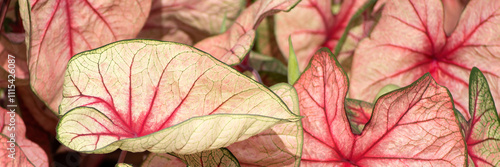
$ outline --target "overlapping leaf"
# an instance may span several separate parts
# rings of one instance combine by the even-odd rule
[[[144,167],[163,167],[167,164],[171,167],[186,167],[186,165],[183,161],[176,157],[169,154],[163,153],[152,153],[150,154],[149,154],[147,158],[146,158],[141,166]]]
[[[245,3],[243,0],[206,0],[202,1],[198,0],[154,0],[151,9],[148,19],[138,36],[140,38],[144,38],[178,42],[188,44],[192,44],[212,35],[220,33],[221,28],[227,27],[235,20]]]
[[[366,102],[358,100],[352,99],[346,99],[345,102],[345,106],[347,117],[350,123],[352,132],[355,134],[361,134],[362,131],[370,119],[372,114],[373,108],[373,104]]]
[[[251,49],[255,36],[255,30],[263,19],[267,16],[280,11],[287,11],[294,7],[300,0],[258,0],[242,12],[233,24],[225,33],[205,39],[195,44],[195,47],[209,53],[224,63],[232,65],[238,64]]]
[[[500,166],[500,121],[491,92],[486,79],[479,69],[473,68],[471,72],[469,90],[469,111],[471,115],[471,119],[467,123],[467,128],[465,128],[465,137],[469,158],[469,166]]]
[[[157,153],[166,153],[191,154],[203,151],[227,146],[235,142],[244,140],[277,124],[298,120],[297,116],[293,114],[279,98],[264,86],[246,77],[207,54],[191,47],[176,43],[147,40],[133,40],[114,43],[98,49],[81,53],[70,61],[65,78],[63,100],[59,110],[62,117],[57,130],[59,141],[70,148],[81,152],[106,153],[119,149],[136,152],[148,150]]]
[[[228,148],[237,159],[242,166],[298,166],[300,162],[300,157],[302,149],[302,126],[300,122],[292,122],[276,125],[270,129],[264,131],[246,140],[235,143],[229,146]],[[298,98],[295,90],[291,85],[282,83],[269,88],[280,97],[291,110],[294,114],[299,114]],[[166,154],[151,154],[145,162],[147,162],[142,166],[155,166],[160,164],[175,163],[177,160],[173,156]],[[188,155],[190,156],[194,156],[199,154]],[[186,162],[186,157],[182,159]],[[219,153],[222,150],[218,150]]]
[[[347,25],[354,13],[365,3],[369,0],[355,0],[343,1],[340,7],[340,11],[336,14],[332,13],[332,1],[328,0],[303,0],[293,10],[288,13],[281,13],[276,15],[276,28],[277,42],[284,56],[288,58],[289,54],[289,47],[287,41],[289,36],[291,36],[301,72],[306,68],[307,64],[315,52],[322,47],[327,47],[333,50],[344,32]],[[350,57],[355,47],[362,37],[366,36],[372,25],[371,21],[364,21],[354,30],[350,31],[347,39],[347,43],[339,56],[341,62]]]
[[[492,94],[497,104],[500,99],[500,65],[500,56],[500,37],[499,33],[500,27],[500,1],[491,1],[471,0],[463,12],[456,28],[450,36],[446,36],[443,26],[443,6],[440,1],[430,0],[405,0],[399,1],[393,0],[386,3],[380,20],[368,39],[361,42],[355,52],[352,71],[352,88],[350,92],[351,97],[367,101],[373,99],[379,89],[388,84],[395,84],[399,86],[407,85],[428,72],[435,78],[438,83],[448,88],[453,96],[456,108],[463,114],[466,119],[471,118],[466,107],[468,97],[467,90],[469,71],[475,66],[483,70],[486,78],[490,81]]]
[[[25,138],[26,129],[23,120],[14,112],[10,112],[5,109],[0,108],[0,124],[1,128],[0,139],[0,156],[1,154],[0,164],[3,166],[23,166],[44,167],[48,167],[49,165],[47,160],[47,156],[43,150],[37,145],[29,140]],[[11,151],[14,151],[14,155],[12,155]]]
[[[313,57],[309,66],[294,86],[298,92],[301,115],[306,117],[302,119],[304,127],[304,147],[301,164],[305,166],[321,166],[344,165],[367,166],[462,166],[465,161],[465,145],[453,111],[453,103],[445,87],[440,86],[427,74],[409,86],[390,93],[380,97],[375,105],[372,117],[359,136],[352,133],[344,107],[344,102],[348,87],[348,78],[328,49],[318,51]]]
[[[237,159],[232,155],[230,151],[225,148],[203,151],[199,153],[189,154],[188,155],[174,154],[174,156],[167,154],[159,154],[151,153],[145,161],[142,166],[145,167],[159,167],[167,165],[171,167],[180,166],[178,167],[185,166],[197,166],[201,167],[208,166],[216,166],[233,167],[240,166]]]
[[[300,163],[300,158],[302,151],[303,136],[302,125],[300,121],[296,122],[292,122],[276,125],[271,128],[260,133],[246,140],[232,144],[228,148],[236,157],[242,166],[274,166],[278,167],[287,166],[298,166]],[[297,94],[295,90],[290,84],[280,83],[269,88],[281,98],[293,113],[299,115],[299,106]]]
[[[65,70],[68,62],[71,57],[76,54],[83,51],[96,48],[108,43],[123,39],[134,38],[142,27],[150,10],[151,0],[128,1],[130,0],[104,0],[94,1],[80,0],[72,1],[50,0],[20,0],[20,9],[24,27],[27,34],[26,41],[28,49],[28,64],[30,75],[30,82],[35,93],[49,106],[52,111],[57,112],[57,108],[61,101],[62,97],[62,88]]]

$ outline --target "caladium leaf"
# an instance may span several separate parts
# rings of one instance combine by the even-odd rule
[[[30,83],[34,91],[49,107],[55,113],[62,99],[62,86],[67,63],[72,56],[82,51],[96,48],[108,43],[119,40],[133,38],[137,35],[146,20],[151,4],[151,0],[140,0],[136,1],[122,0],[111,0],[87,1],[83,0],[71,1],[33,0],[20,0],[19,4],[24,27],[27,33],[26,42],[28,49],[28,64],[30,75]]]
[[[242,12],[233,24],[225,33],[212,37],[203,40],[194,45],[196,47],[210,54],[226,64],[233,65],[240,63],[244,57],[251,49],[255,36],[255,30],[263,19],[268,16],[280,11],[287,11],[294,7],[300,0],[258,0]]]
[[[462,166],[465,161],[465,145],[453,111],[453,103],[446,88],[437,85],[430,75],[426,75],[409,86],[403,88],[380,97],[375,105],[372,116],[360,135],[353,134],[350,129],[349,122],[344,109],[344,102],[348,87],[348,79],[331,52],[327,49],[322,49],[314,55],[309,66],[299,79],[294,86],[298,92],[301,115],[306,116],[302,119],[304,130],[304,149],[301,163],[305,166],[321,166],[344,165],[367,166]]]
[[[468,122],[468,127],[465,131],[465,137],[467,144],[468,155],[472,161],[469,162],[469,166],[500,166],[500,135],[499,131],[500,127],[500,119],[497,112],[494,101],[489,88],[487,80],[480,70],[474,67],[471,72],[469,83],[469,110],[471,118]]]
[[[300,121],[292,122],[276,125],[269,129],[246,140],[235,143],[229,146],[228,148],[236,157],[242,166],[298,166],[300,163],[300,158],[302,151],[303,136],[302,125]],[[281,98],[294,114],[299,115],[299,106],[297,93],[291,85],[283,83],[280,83],[269,88]]]
[[[169,154],[163,153],[150,153],[141,166],[144,167],[164,167],[167,163],[169,167],[186,167],[186,165],[183,161],[176,157]]]
[[[500,55],[500,37],[496,31],[500,29],[500,25],[496,24],[500,19],[500,1],[486,1],[474,0],[470,1],[463,12],[458,25],[451,36],[447,37],[443,29],[443,6],[440,1],[406,0],[402,1],[390,1],[386,3],[381,19],[369,37],[358,45],[354,57],[352,71],[352,84],[353,88],[350,92],[350,97],[367,101],[373,99],[379,89],[388,84],[405,85],[410,83],[425,73],[429,72],[439,84],[445,86],[450,90],[455,102],[455,106],[467,119],[471,118],[466,107],[468,97],[467,93],[469,72],[474,65],[483,70],[487,79],[492,82],[491,91],[494,99],[498,99],[496,103],[500,100],[500,65],[500,60],[497,55]]]
[[[148,40],[131,40],[118,42],[93,50],[81,53],[70,60],[66,71],[62,103],[59,110],[62,117],[57,128],[57,138],[63,144],[74,150],[91,153],[109,153],[119,148],[126,151],[139,152],[146,150],[157,153],[166,153],[191,154],[203,151],[227,146],[235,142],[244,140],[265,130],[276,124],[299,120],[298,116],[293,114],[279,98],[264,86],[246,77],[207,54],[189,46],[177,43]]]
[[[153,0],[153,2],[149,16],[146,23],[138,36],[140,38],[144,38],[178,42],[188,44],[192,44],[201,40],[211,35],[218,34],[222,28],[230,25],[235,20],[245,3],[243,0],[207,0],[203,1],[195,0],[178,0],[174,1],[170,0]]]
[[[37,145],[29,140],[25,138],[26,129],[23,120],[15,113],[15,109],[13,110],[7,110],[0,107],[0,131],[1,129],[0,138],[0,155],[2,155],[0,162],[3,166],[23,166],[44,167],[48,167],[47,155],[45,153],[42,148]]]
[[[159,154],[151,153],[145,161],[142,166],[145,167],[157,167],[164,166],[168,163],[168,166],[197,166],[201,167],[208,166],[216,166],[233,167],[240,166],[237,159],[233,156],[229,150],[225,148],[218,148],[220,149],[208,150],[197,153],[184,155],[182,154],[173,154],[173,156],[168,154]]]
[[[373,104],[367,102],[354,99],[346,99],[345,102],[345,106],[347,117],[350,123],[351,129],[354,134],[361,134],[361,133],[364,128],[364,127],[371,117],[373,109]]]
[[[116,167],[133,167],[133,165],[125,163],[119,163],[114,166]]]
[[[221,149],[209,150],[198,153],[187,155],[173,154],[177,157],[184,161],[189,166],[201,166],[199,167],[208,166],[226,166],[231,167],[240,166],[237,159],[233,156],[229,150],[225,148],[219,148]]]
[[[291,36],[301,71],[305,69],[314,53],[321,47],[327,47],[333,50],[343,34],[348,23],[357,10],[361,8],[369,0],[353,0],[345,1],[341,4],[340,11],[336,14],[332,14],[332,1],[324,0],[302,0],[293,10],[287,13],[280,13],[275,16],[276,35],[278,45],[284,56],[288,58],[289,52],[289,47],[287,43],[288,37]],[[348,58],[361,38],[366,36],[373,24],[369,21],[363,21],[358,27],[356,31],[350,31],[346,43],[345,47],[339,55],[341,61]]]

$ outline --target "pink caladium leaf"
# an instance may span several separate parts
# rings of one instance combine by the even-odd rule
[[[195,44],[194,46],[210,54],[226,64],[233,65],[239,64],[247,53],[251,50],[255,36],[255,30],[263,19],[268,16],[280,11],[287,11],[294,7],[300,0],[258,0],[244,10],[229,29],[225,33],[205,39]]]
[[[373,108],[373,104],[363,101],[352,99],[346,99],[345,102],[345,106],[347,117],[350,123],[352,132],[359,135],[362,131],[370,119],[372,114]]]
[[[167,163],[169,167],[176,167],[195,166],[203,167],[206,166],[214,166],[235,167],[240,166],[238,161],[228,149],[224,148],[218,148],[220,149],[208,150],[197,153],[184,155],[182,154],[171,154],[173,155],[163,153],[161,154],[151,153],[141,166],[145,167],[164,167]]]
[[[469,71],[475,66],[483,70],[487,79],[493,84],[491,91],[494,99],[500,100],[500,65],[499,54],[500,56],[500,37],[497,30],[500,30],[500,24],[496,24],[500,19],[500,1],[486,1],[474,0],[470,1],[463,12],[456,28],[450,36],[446,36],[443,26],[443,6],[440,1],[407,0],[386,2],[380,21],[369,37],[361,42],[355,52],[352,70],[352,89],[350,93],[350,97],[367,101],[373,99],[379,89],[388,84],[405,85],[410,83],[428,71],[436,80],[440,84],[447,87],[453,96],[456,108],[463,114],[466,119],[471,118],[466,107],[468,97],[467,92]]]
[[[322,47],[327,47],[333,50],[341,38],[351,18],[368,0],[355,0],[343,1],[340,7],[340,11],[336,14],[332,14],[332,1],[328,0],[302,0],[293,10],[287,13],[280,13],[275,16],[276,35],[278,45],[284,56],[288,58],[289,54],[288,37],[291,36],[292,41],[299,64],[301,72],[306,68],[307,64],[315,52]],[[351,56],[354,49],[357,44],[362,37],[366,36],[372,25],[371,21],[363,21],[357,26],[356,30],[348,32],[346,44],[338,56],[341,62]]]
[[[47,167],[49,166],[46,153],[37,145],[31,141],[25,138],[26,129],[23,120],[17,114],[14,109],[7,110],[0,107],[0,131],[1,129],[0,138],[0,155],[2,156],[0,160],[0,164],[3,166],[24,166],[43,167]]]
[[[309,166],[353,165],[358,166],[463,166],[465,159],[465,147],[459,127],[453,111],[453,102],[446,88],[436,84],[430,75],[426,75],[407,87],[397,90],[380,97],[375,105],[371,119],[366,125],[360,135],[352,133],[344,107],[344,103],[349,85],[347,76],[341,68],[331,52],[327,48],[317,52],[313,57],[308,67],[294,86],[298,92],[301,115],[305,116],[302,120],[304,131],[304,141],[302,159],[302,165]]]
[[[61,101],[62,97],[62,86],[67,63],[72,56],[83,51],[96,48],[108,43],[119,40],[133,38],[137,35],[145,22],[149,12],[151,4],[151,0],[140,0],[136,1],[122,0],[106,0],[92,1],[80,0],[74,1],[48,0],[21,0],[20,3],[20,9],[24,27],[27,33],[26,42],[28,49],[28,64],[30,75],[30,83],[34,91],[49,107],[53,112],[57,112],[57,108]]]
[[[207,0],[203,1],[197,0],[178,0],[174,1],[170,0],[154,0],[151,9],[149,16],[146,23],[138,36],[140,38],[154,39],[168,41],[178,42],[188,44],[192,44],[201,40],[211,35],[219,34],[222,28],[228,27],[236,18],[243,7],[245,3],[243,0]]]
[[[469,111],[471,118],[467,123],[467,128],[465,128],[465,137],[469,158],[469,166],[500,166],[500,135],[499,131],[500,127],[500,121],[488,83],[485,77],[479,69],[473,68],[471,72],[469,83]]]
[[[300,157],[302,152],[303,134],[302,125],[300,121],[292,122],[275,125],[271,128],[260,133],[246,140],[235,143],[229,146],[228,148],[236,157],[242,166],[264,166],[269,167],[274,166],[278,167],[289,166],[298,166],[300,163]],[[283,100],[283,101],[294,114],[299,115],[299,106],[297,93],[291,85],[283,83],[279,83],[269,88]]]
[[[277,124],[296,121],[301,118],[291,112],[278,96],[264,86],[245,76],[206,53],[189,46],[177,43],[148,40],[132,40],[118,42],[93,50],[80,53],[70,60],[65,76],[63,99],[59,110],[62,117],[57,128],[57,139],[63,144],[76,151],[92,153],[108,153],[118,149],[135,152],[147,151],[159,153],[191,154],[207,150],[228,146],[233,143],[244,140]]]

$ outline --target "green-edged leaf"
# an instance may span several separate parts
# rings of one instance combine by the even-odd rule
[[[169,154],[163,153],[150,153],[141,166],[144,167],[164,167],[167,163],[169,167],[185,167],[187,166],[183,161],[176,157]]]
[[[298,93],[304,131],[304,144],[301,165],[306,166],[463,166],[465,161],[465,145],[453,111],[453,102],[446,88],[439,85],[427,74],[408,86],[392,92],[381,97],[374,106],[373,114],[360,135],[352,133],[349,121],[345,111],[344,101],[349,85],[347,76],[329,49],[320,49],[313,57],[309,65],[294,86]]]
[[[298,116],[294,115],[278,97],[268,89],[207,54],[189,46],[177,43],[148,40],[131,40],[118,42],[93,50],[80,53],[70,60],[65,78],[62,104],[59,111],[62,116],[57,128],[57,138],[63,144],[76,151],[91,153],[109,153],[119,148],[126,151],[139,152],[146,150],[157,153],[168,153],[191,154],[203,151],[227,146],[235,142],[244,140],[280,123],[298,120]]]
[[[48,159],[46,154],[41,147],[29,140],[25,136],[26,132],[26,128],[22,118],[17,115],[17,113],[6,110],[7,109],[0,108],[0,156],[1,154],[0,163],[1,166],[16,167],[20,166],[23,167],[49,167]]]
[[[61,102],[62,98],[62,87],[64,80],[64,74],[67,64],[71,57],[80,52],[87,50],[96,48],[114,41],[125,39],[135,38],[143,26],[147,18],[151,5],[151,0],[98,0],[94,1],[80,0],[69,1],[53,0],[19,0],[20,12],[26,32],[26,43],[28,50],[28,65],[30,76],[30,83],[34,92],[43,100],[52,111],[56,113]]]
[[[207,52],[224,63],[232,65],[238,64],[251,49],[252,47],[255,36],[255,30],[263,19],[267,16],[280,11],[287,11],[294,7],[300,0],[259,0],[243,11],[233,24],[225,33],[212,37],[203,40],[194,45],[195,47]]]
[[[500,121],[491,92],[485,77],[478,68],[474,67],[471,72],[469,83],[469,112],[471,116],[471,120],[469,120],[469,127],[467,132],[466,130],[466,138],[468,154],[471,160],[469,163],[470,166],[475,166],[479,167],[486,166],[500,166]]]
[[[189,166],[217,166],[232,167],[236,167],[240,166],[237,159],[233,156],[229,150],[225,148],[221,148],[219,149],[209,150],[198,153],[186,155],[176,154],[173,155],[179,158],[183,161]]]
[[[349,98],[345,100],[345,108],[348,120],[349,120],[352,132],[359,135],[363,131],[364,127],[371,117],[374,105],[370,103],[361,100],[349,99]]]
[[[246,140],[232,144],[228,148],[235,156],[238,159],[242,166],[275,166],[279,167],[286,166],[298,166],[300,163],[300,158],[302,151],[303,136],[302,125],[300,121],[292,122],[276,125],[269,129]],[[297,93],[291,85],[284,83],[280,83],[269,88],[281,98],[294,114],[299,115],[299,106]]]
[[[289,36],[289,41],[288,39],[289,45],[288,70],[288,83],[292,85],[295,83],[300,76],[300,74],[299,65],[294,51],[293,46],[291,39],[291,36]]]

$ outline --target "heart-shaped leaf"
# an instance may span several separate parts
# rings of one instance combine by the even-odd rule
[[[229,26],[236,18],[245,3],[243,0],[206,0],[202,1],[198,0],[178,0],[174,1],[170,0],[154,0],[146,23],[138,36],[140,38],[144,38],[178,42],[187,44],[191,44],[199,41],[209,36],[220,32],[221,28]]]
[[[293,10],[287,13],[281,13],[276,15],[276,39],[280,49],[285,57],[289,57],[289,47],[287,41],[289,36],[291,36],[301,72],[306,68],[307,64],[315,52],[322,47],[327,47],[333,50],[344,33],[350,20],[357,10],[361,8],[369,0],[353,0],[345,1],[341,4],[340,11],[336,14],[332,13],[332,1],[324,0],[302,0]],[[352,53],[359,40],[366,35],[371,28],[372,23],[363,21],[355,31],[349,31],[347,42],[347,46],[342,51],[339,55],[340,61],[348,58]]]
[[[57,108],[62,100],[62,88],[64,75],[69,59],[76,54],[83,51],[96,48],[108,43],[123,39],[134,38],[138,33],[146,20],[151,4],[151,0],[140,0],[136,1],[124,0],[105,0],[93,1],[81,0],[71,1],[49,0],[20,0],[19,4],[24,27],[27,33],[26,42],[28,50],[28,64],[30,75],[30,82],[33,90],[49,107],[53,112],[57,112]]]
[[[24,166],[43,167],[47,167],[49,166],[46,153],[37,145],[31,141],[25,138],[26,128],[22,119],[16,113],[14,108],[8,110],[0,108],[0,131],[1,129],[0,138],[0,155],[2,155],[0,161],[1,166]]]
[[[300,0],[258,0],[242,12],[242,13],[225,33],[205,39],[197,43],[195,47],[200,49],[210,54],[226,64],[233,65],[238,64],[251,49],[255,36],[255,30],[263,19],[268,16],[280,11],[287,11],[294,7]]]
[[[309,66],[299,79],[294,86],[298,92],[301,115],[305,116],[302,120],[304,127],[304,148],[302,158],[302,166],[313,166],[351,165],[360,166],[463,166],[465,159],[465,145],[453,111],[453,103],[446,88],[437,85],[430,75],[426,75],[410,85],[380,97],[375,105],[372,116],[359,136],[352,133],[344,107],[344,102],[348,87],[348,79],[331,52],[327,49],[322,49],[314,55]]]
[[[168,153],[191,154],[203,151],[227,146],[235,142],[244,140],[265,130],[276,124],[299,120],[277,96],[264,86],[246,77],[207,54],[189,46],[176,43],[147,40],[132,40],[114,43],[98,49],[81,53],[70,60],[66,71],[62,103],[59,110],[62,117],[58,125],[57,132],[59,141],[70,148],[81,152],[98,153],[108,153],[119,148],[132,152],[149,151],[157,153]]]
[[[373,108],[373,104],[363,101],[352,99],[346,99],[345,102],[345,106],[347,117],[350,123],[352,132],[359,135],[363,130],[366,124],[370,119],[372,114]]]
[[[465,129],[465,136],[469,158],[473,161],[469,161],[469,166],[500,166],[500,119],[497,112],[494,101],[489,88],[487,80],[479,69],[473,68],[471,72],[469,83],[469,111],[471,115],[471,120],[468,121],[468,128]]]
[[[238,167],[240,166],[237,159],[233,156],[229,150],[225,148],[218,148],[220,149],[209,150],[198,153],[184,155],[180,154],[175,154],[171,155],[162,153],[162,154],[151,153],[142,165],[144,167],[158,167],[165,166],[167,163],[169,167],[173,167],[177,166],[181,167],[184,166],[198,166],[202,167],[207,166],[211,166]]]
[[[496,101],[497,107],[500,100],[500,65],[499,54],[500,56],[500,24],[496,23],[500,21],[500,1],[491,1],[471,0],[466,7],[454,32],[448,37],[443,29],[443,6],[440,1],[408,0],[398,1],[394,0],[386,3],[380,21],[368,38],[359,44],[354,56],[352,71],[352,88],[349,95],[354,98],[369,101],[374,98],[378,90],[387,84],[406,85],[428,72],[435,78],[438,83],[448,88],[453,96],[456,108],[463,114],[466,119],[471,118],[466,108],[468,99],[467,92],[469,71],[475,66],[483,70],[487,79],[492,82],[491,90],[493,97]]]
[[[300,158],[302,150],[303,136],[302,125],[300,121],[292,122],[276,125],[271,128],[260,133],[246,140],[232,144],[228,148],[240,162],[241,166],[280,166],[278,167],[287,166],[298,166],[300,163]],[[294,114],[299,115],[299,106],[297,93],[291,85],[283,83],[280,83],[269,88],[282,99],[288,107]]]

